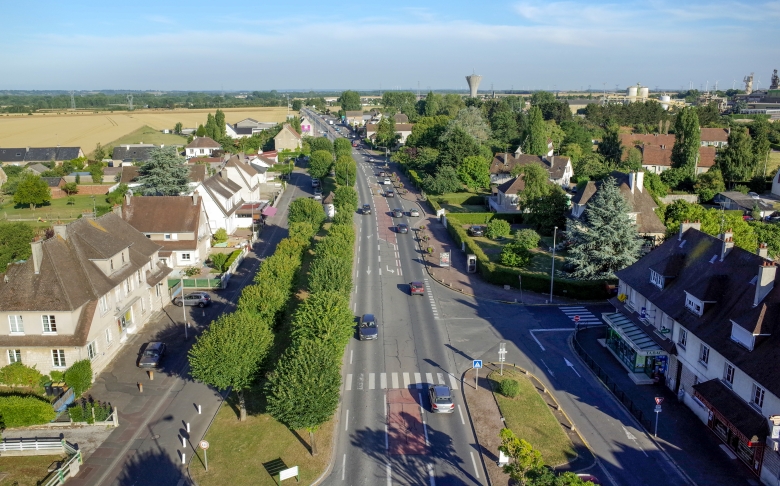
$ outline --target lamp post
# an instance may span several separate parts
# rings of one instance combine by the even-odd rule
[[[95,200],[96,200],[94,195],[92,195],[91,198],[93,202],[93,217],[96,218],[97,218],[96,209],[96,204]]]
[[[388,166],[388,148],[384,146],[377,146],[377,148],[384,148],[385,150],[385,166]]]
[[[554,229],[553,235],[552,260],[551,270],[550,289],[550,296],[549,301],[552,305],[553,295],[554,274],[555,264],[555,255],[556,243],[557,225]]]

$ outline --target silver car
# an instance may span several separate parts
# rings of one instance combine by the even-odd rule
[[[429,397],[431,405],[431,413],[450,413],[454,412],[454,405],[451,393],[450,388],[444,385],[431,385],[429,388]]]
[[[202,308],[211,304],[211,299],[208,293],[204,292],[194,292],[180,297],[176,297],[173,302],[176,305],[180,307],[184,305],[191,306],[197,306]]]

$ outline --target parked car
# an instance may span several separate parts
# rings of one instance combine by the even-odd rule
[[[601,483],[599,479],[592,475],[588,474],[577,474],[578,477],[584,482],[589,482],[595,485],[601,485]]]
[[[389,189],[385,191],[385,197],[394,197],[394,191],[391,189]]]
[[[399,233],[404,234],[408,233],[409,229],[408,225],[404,223],[401,223],[396,226],[396,231]]]
[[[780,212],[775,212],[766,217],[767,221],[774,222],[780,222]]]
[[[420,215],[419,211],[417,209],[413,208],[409,211],[410,218],[411,217],[419,217]]]
[[[378,329],[377,325],[376,320],[373,314],[366,314],[361,317],[359,325],[358,332],[360,340],[378,340]]]
[[[398,218],[403,217],[403,210],[399,208],[396,208],[392,210],[392,215],[394,218]]]
[[[746,221],[752,221],[755,219],[750,215],[745,214],[744,216],[743,214],[743,220]]]
[[[371,206],[368,204],[364,204],[362,207],[362,214],[367,215],[371,214]]]
[[[321,184],[320,183],[319,179],[315,178],[313,178],[311,183],[312,185],[312,187],[317,187]]]
[[[314,194],[322,194],[322,188],[320,186],[316,186],[318,187],[314,188]]]
[[[410,288],[410,295],[424,295],[424,286],[422,282],[412,282],[409,284]]]
[[[315,195],[313,197],[314,200],[317,201],[321,201],[322,199],[322,194],[321,192],[319,193],[315,193]]]
[[[146,346],[143,352],[139,358],[137,366],[140,368],[158,368],[166,352],[166,345],[161,342],[149,342]]]
[[[392,182],[390,178],[386,177],[385,176],[383,183],[385,185],[392,185]]]
[[[204,292],[194,292],[180,297],[176,297],[174,300],[174,304],[180,307],[184,305],[191,306],[197,306],[202,308],[211,304],[211,299],[208,293]]]
[[[468,232],[470,236],[479,237],[485,236],[484,235],[484,227],[478,225],[474,225],[469,228]]]
[[[432,413],[453,413],[455,408],[450,390],[450,388],[444,385],[431,385],[428,390]]]
[[[387,174],[383,171],[380,171],[378,175],[380,177],[384,177],[382,178],[386,177]],[[373,159],[372,160],[373,162]]]
[[[760,199],[760,197],[757,193],[753,192],[748,192],[747,195],[751,197],[753,199]]]

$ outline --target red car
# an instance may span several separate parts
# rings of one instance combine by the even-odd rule
[[[410,295],[424,295],[424,286],[422,282],[412,282],[408,285],[410,285]]]

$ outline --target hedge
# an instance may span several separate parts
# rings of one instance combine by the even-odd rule
[[[110,404],[86,399],[82,399],[75,402],[68,408],[69,416],[73,422],[85,422],[92,425],[95,421],[101,422],[106,421],[111,414],[112,408]]]
[[[470,212],[468,213],[447,213],[447,219],[458,222],[461,224],[486,224],[493,219],[501,219],[513,224],[521,224],[523,220],[522,214],[518,213],[503,213],[483,212],[475,213]]]
[[[33,395],[28,395],[22,396],[16,395],[0,397],[0,414],[1,420],[6,428],[21,427],[44,424],[48,423],[56,418],[56,413],[50,403],[44,399]]]
[[[445,204],[460,205],[464,204],[469,205],[484,205],[485,202],[484,198],[488,196],[488,194],[476,194],[469,192],[464,192],[460,193],[449,193],[437,196],[435,198],[439,204]]]
[[[223,265],[223,269],[227,270],[239,256],[241,254],[242,250],[234,250],[230,255],[226,261]]]
[[[79,396],[90,388],[92,383],[93,373],[90,359],[85,359],[76,362],[67,369],[64,374],[65,383],[70,387],[74,389],[75,397]]]

